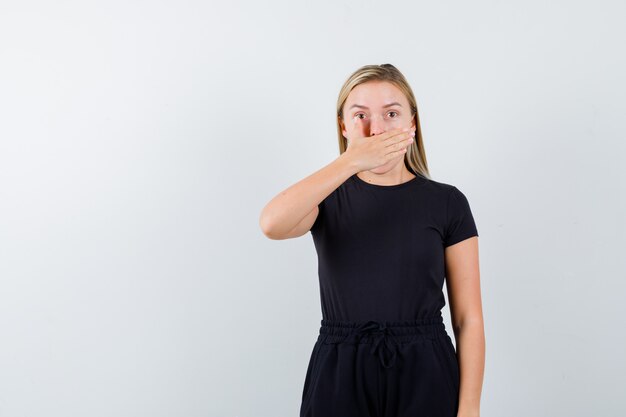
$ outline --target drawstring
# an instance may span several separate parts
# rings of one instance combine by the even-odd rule
[[[394,365],[397,354],[396,349],[390,341],[388,337],[395,337],[389,332],[389,328],[383,323],[371,320],[356,327],[353,332],[349,335],[349,339],[355,339],[360,335],[364,334],[371,335],[375,337],[372,348],[370,352],[373,354],[378,350],[378,354],[381,364],[386,368],[390,368]],[[382,351],[382,346],[386,347],[391,353],[391,359],[389,363],[385,362],[385,357]],[[384,341],[384,345],[381,345]]]

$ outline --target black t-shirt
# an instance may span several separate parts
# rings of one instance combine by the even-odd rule
[[[320,203],[318,217],[310,230],[317,253],[321,303],[323,320],[364,321],[370,320],[393,321],[413,320],[438,316],[445,305],[443,286],[445,275],[444,248],[479,234],[467,199],[463,193],[453,185],[437,182],[418,175],[405,183],[388,186],[366,183],[355,174],[343,183]]]

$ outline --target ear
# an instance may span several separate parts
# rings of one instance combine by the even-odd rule
[[[345,123],[344,125],[343,121],[341,117],[338,117],[338,122],[342,132],[342,136],[343,134],[344,138],[347,138],[347,132],[345,128]]]

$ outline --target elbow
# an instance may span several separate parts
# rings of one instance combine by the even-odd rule
[[[277,236],[274,234],[273,229],[270,228],[262,224],[260,225],[262,233],[268,238],[272,240],[278,240]]]
[[[464,315],[455,322],[453,324],[453,329],[455,333],[459,333],[465,330],[470,329],[470,331],[478,329],[479,330],[484,329],[484,324],[482,314],[478,313],[471,314],[469,313]]]
[[[275,228],[269,216],[265,212],[265,210],[263,210],[260,216],[259,221],[259,226],[263,234],[268,238],[274,240],[278,240],[278,239],[275,233]]]
[[[271,239],[271,227],[268,221],[266,216],[262,213],[259,219],[259,226],[263,234],[267,237]]]

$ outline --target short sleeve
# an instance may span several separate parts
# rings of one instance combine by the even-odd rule
[[[469,203],[466,197],[460,190],[453,186],[452,190],[448,196],[448,200],[446,212],[446,225],[444,235],[444,247],[447,247],[471,237],[478,236],[478,232]]]
[[[322,226],[322,224],[324,220],[325,204],[325,200],[323,200],[318,206],[319,211],[315,221],[314,222],[310,229],[310,231],[312,234],[317,232]]]

